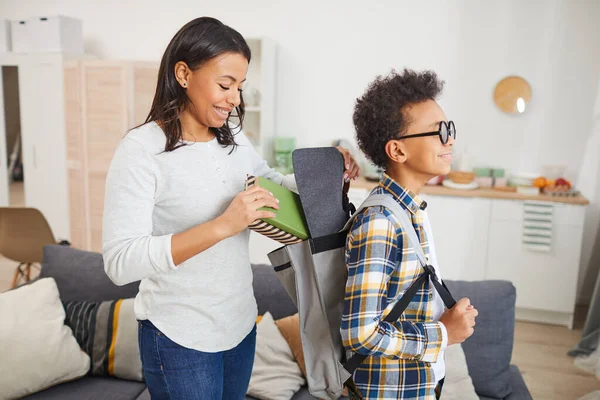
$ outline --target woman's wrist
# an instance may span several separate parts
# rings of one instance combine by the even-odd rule
[[[218,240],[219,241],[226,239],[234,235],[231,231],[231,225],[227,219],[227,218],[222,215],[211,221],[211,229]]]

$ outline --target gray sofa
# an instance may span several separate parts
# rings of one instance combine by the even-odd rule
[[[517,367],[510,364],[514,334],[514,312],[516,293],[511,283],[500,281],[470,282],[457,282],[447,281],[447,285],[456,298],[468,296],[480,312],[475,333],[463,346],[470,374],[481,399],[531,400],[530,395]],[[100,301],[134,297],[138,289],[137,283],[119,287],[115,286],[104,273],[101,254],[82,251],[65,246],[51,245],[45,247],[41,273],[40,277],[52,277],[56,280],[62,301],[77,300]],[[110,378],[85,377],[75,381],[59,385],[26,397],[27,399],[86,400],[146,400],[150,397],[143,383]],[[253,269],[254,275],[254,288],[260,314],[268,311],[277,319],[293,314],[297,311],[270,266],[254,265]],[[303,387],[292,400],[314,400],[307,389]]]

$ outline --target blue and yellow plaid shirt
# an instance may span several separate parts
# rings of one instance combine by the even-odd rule
[[[383,207],[369,207],[358,214],[347,237],[345,257],[348,273],[341,330],[344,345],[349,357],[353,352],[369,356],[354,374],[354,383],[366,399],[435,399],[436,380],[431,366],[437,359],[443,344],[442,324],[433,321],[432,302],[434,288],[429,280],[417,293],[399,320],[389,324],[384,319],[411,284],[424,272],[398,221],[392,213]],[[429,259],[429,248],[422,222],[421,200],[411,192],[404,189],[385,173],[373,193],[390,195],[408,212],[426,255]]]

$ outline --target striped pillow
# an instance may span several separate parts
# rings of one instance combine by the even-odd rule
[[[139,381],[143,381],[142,367],[138,347],[138,324],[134,312],[134,298],[100,302],[76,301],[63,302],[66,313],[65,324],[71,328],[80,347],[90,356],[91,367],[87,375],[98,376],[112,376],[118,378]]]

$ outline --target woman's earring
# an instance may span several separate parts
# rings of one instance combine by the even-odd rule
[[[186,88],[187,86],[187,82],[183,82],[183,87]]]

